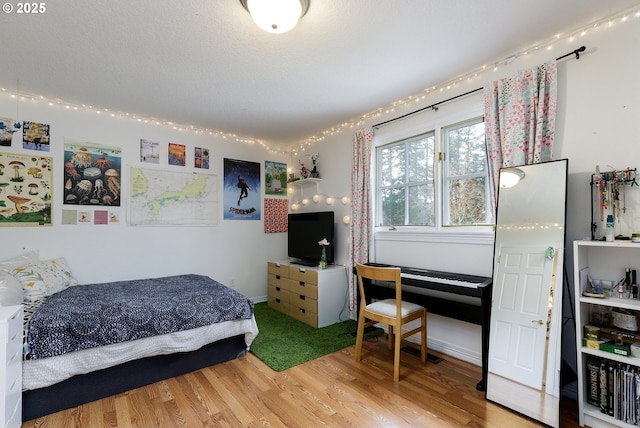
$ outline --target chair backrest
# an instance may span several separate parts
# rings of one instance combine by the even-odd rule
[[[395,283],[396,299],[399,303],[402,299],[401,278],[400,274],[401,272],[400,268],[394,267],[379,267],[357,264],[356,265],[361,304],[366,306],[366,297],[363,282],[363,278],[381,281],[389,281]]]

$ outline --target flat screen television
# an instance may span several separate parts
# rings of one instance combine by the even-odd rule
[[[288,214],[288,257],[295,263],[310,266],[317,266],[321,260],[322,246],[317,243],[326,238],[330,245],[326,247],[327,259],[327,263],[331,265],[334,261],[334,211],[320,212],[294,213]]]

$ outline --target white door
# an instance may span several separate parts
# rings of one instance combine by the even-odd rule
[[[549,302],[553,276],[555,256],[550,258],[545,253],[548,247],[536,246],[505,246],[500,249],[496,267],[497,271],[496,280],[494,284],[490,331],[489,371],[539,390],[542,386],[544,375]]]

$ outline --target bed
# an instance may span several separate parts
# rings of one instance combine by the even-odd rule
[[[251,301],[240,293],[206,276],[191,274],[83,285],[77,284],[63,258],[41,261],[31,254],[27,264],[24,257],[0,263],[0,305],[16,298],[14,278],[20,284],[25,316],[25,331],[22,388],[22,417],[25,421],[215,364],[244,356],[258,332]]]

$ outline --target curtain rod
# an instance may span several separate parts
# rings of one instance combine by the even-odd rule
[[[398,117],[373,125],[373,129],[374,128],[399,120],[414,114],[428,109],[432,109],[437,110],[437,106],[474,93],[482,90],[485,88],[481,87],[467,92],[447,99],[433,104],[408,113]],[[584,52],[586,49],[585,45],[574,50],[555,59],[557,61],[572,55],[575,55],[576,59],[580,59],[580,52]]]

